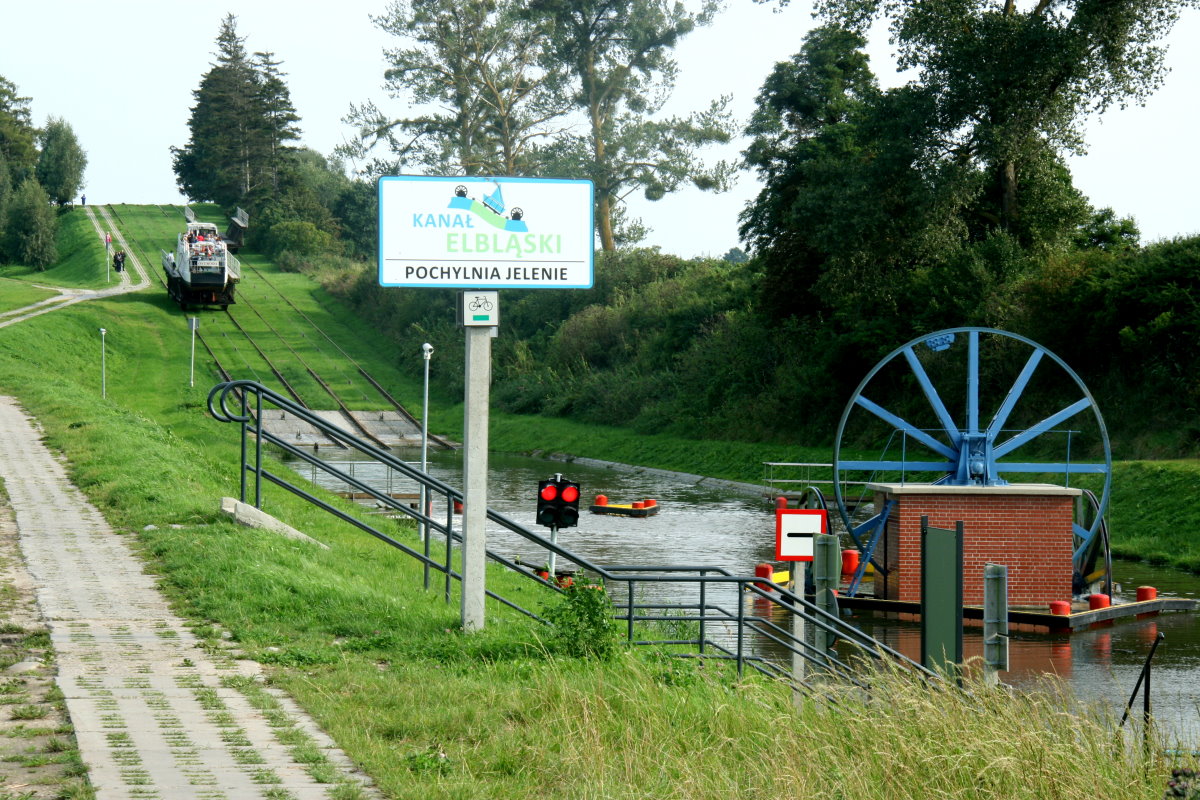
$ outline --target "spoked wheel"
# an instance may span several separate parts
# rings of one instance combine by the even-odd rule
[[[833,460],[834,495],[840,516],[849,531],[855,531],[854,509],[859,506],[849,488],[875,482],[986,486],[1020,482],[1052,483],[1093,489],[1099,501],[1090,516],[1075,523],[1077,569],[1083,553],[1091,551],[1107,505],[1111,480],[1111,451],[1103,419],[1083,380],[1055,354],[1023,336],[995,329],[966,327],[943,330],[911,341],[885,356],[862,380],[844,411],[837,430]]]

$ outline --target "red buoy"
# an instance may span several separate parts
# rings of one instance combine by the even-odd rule
[[[462,501],[454,500],[453,503],[453,512],[456,514],[463,514],[463,505]]]
[[[841,573],[844,575],[851,575],[857,570],[860,560],[860,555],[857,549],[851,548],[842,550],[841,557]]]
[[[774,573],[773,565],[769,563],[760,563],[755,566],[755,577],[764,578],[771,580]],[[761,583],[755,583],[757,587],[764,590],[770,590],[769,585]]]
[[[646,506],[643,501],[635,501],[631,503],[631,509],[642,509]]]
[[[1136,598],[1137,602],[1143,602],[1153,600],[1157,598],[1157,591],[1156,587],[1148,586],[1139,586],[1136,590]]]
[[[1111,603],[1111,599],[1108,595],[1100,593],[1095,593],[1090,595],[1089,596],[1089,608],[1093,610],[1108,608]]]
[[[657,499],[647,498],[643,502],[644,507],[647,508],[655,507],[657,504]]]
[[[1067,601],[1053,601],[1049,603],[1050,614],[1054,615],[1067,616],[1071,615],[1071,604]]]
[[[608,506],[608,499],[606,495],[600,494],[602,495],[596,495],[593,502],[593,505],[600,506]]]
[[[778,496],[775,500],[776,509],[786,509],[788,506],[788,499],[784,496]]]

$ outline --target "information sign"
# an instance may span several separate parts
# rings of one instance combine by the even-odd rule
[[[496,177],[387,176],[379,179],[379,282],[381,286],[447,288],[590,288],[593,284],[593,184],[589,181]]]
[[[820,534],[825,534],[828,530],[827,512],[819,509],[776,509],[776,560],[785,561],[801,561],[810,562],[814,560],[813,536]]]

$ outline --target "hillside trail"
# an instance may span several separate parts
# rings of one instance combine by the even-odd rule
[[[59,287],[32,283],[36,287],[58,292],[57,296],[30,305],[0,313],[0,329],[80,302],[142,290],[150,285],[150,277],[144,266],[130,248],[105,207],[87,206],[83,207],[97,234],[103,243],[106,230],[111,233],[114,242],[127,253],[127,269],[119,273],[112,272],[119,278],[117,285],[98,290]],[[94,212],[97,207],[104,222],[103,227]],[[136,283],[131,279],[130,268],[136,272],[138,279]],[[106,251],[106,259],[110,257]]]

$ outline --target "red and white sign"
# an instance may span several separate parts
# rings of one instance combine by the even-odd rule
[[[819,509],[776,509],[776,561],[814,561],[813,536],[828,533],[827,511]]]

